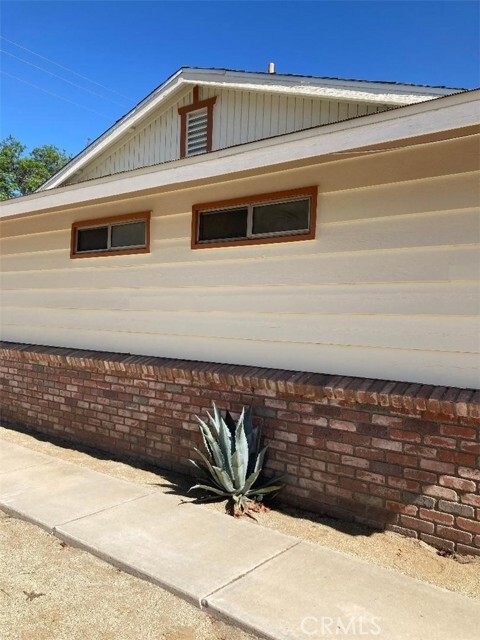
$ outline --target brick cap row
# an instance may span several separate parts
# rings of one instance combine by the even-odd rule
[[[130,377],[141,377],[180,383],[239,389],[246,392],[262,390],[272,394],[315,400],[346,406],[365,405],[382,407],[408,415],[428,414],[431,419],[435,416],[480,418],[480,390],[465,389],[413,383],[362,378],[248,366],[186,360],[36,345],[0,341],[0,358],[10,361],[21,361],[62,368],[69,368]]]

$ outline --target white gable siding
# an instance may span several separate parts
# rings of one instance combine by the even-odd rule
[[[385,110],[386,105],[321,100],[250,91],[224,90],[200,88],[200,100],[216,96],[213,120],[213,150],[219,149],[354,117]],[[151,117],[126,139],[118,143],[90,164],[79,174],[69,179],[68,184],[174,160],[180,158],[180,120],[178,108],[191,103],[193,98],[191,90],[176,103],[160,113]]]
[[[480,224],[477,160],[478,139],[473,138],[352,159],[136,199],[4,221],[1,225],[3,339],[23,342],[312,371],[477,388],[480,344],[478,327],[480,264],[479,240]],[[190,250],[191,204],[313,184],[320,185],[316,240],[304,242],[197,250]],[[152,209],[152,254],[69,260],[70,226],[73,221]]]

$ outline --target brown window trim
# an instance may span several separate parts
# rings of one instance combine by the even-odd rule
[[[213,107],[216,101],[216,96],[200,101],[199,98],[199,87],[195,86],[193,89],[193,103],[177,109],[181,118],[180,129],[180,158],[186,158],[186,143],[187,113],[201,109],[207,108],[207,152],[212,151],[213,117]]]
[[[151,211],[143,212],[113,216],[109,217],[92,219],[73,223],[71,230],[71,237],[70,258],[72,259],[115,256],[150,253],[150,229]],[[130,222],[142,220],[146,222],[146,246],[141,248],[123,249],[116,250],[112,249],[105,251],[102,250],[85,253],[76,253],[76,240],[77,230],[88,227],[93,227],[112,224],[120,222]]]
[[[197,249],[240,246],[310,240],[315,239],[318,191],[318,187],[314,186],[291,190],[233,199],[193,205],[192,212],[191,249]],[[198,238],[199,220],[201,212],[213,209],[219,209],[279,200],[302,197],[300,196],[310,197],[310,228],[308,232],[303,234],[291,234],[233,240],[209,242],[200,242]]]

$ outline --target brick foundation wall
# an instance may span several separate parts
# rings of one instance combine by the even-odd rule
[[[5,343],[0,343],[1,411],[4,421],[117,454],[133,456],[171,470],[189,471],[185,460],[193,456],[192,447],[201,443],[195,416],[204,414],[214,400],[221,407],[238,413],[244,405],[253,404],[255,421],[263,424],[266,441],[270,446],[267,470],[286,473],[286,485],[281,495],[284,501],[322,513],[398,532],[452,551],[480,554],[480,391],[278,370]]]

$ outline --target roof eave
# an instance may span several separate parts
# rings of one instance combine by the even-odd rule
[[[272,138],[214,152],[200,156],[165,163],[161,168],[155,166],[59,188],[53,191],[45,191],[0,203],[0,217],[6,218],[38,214],[51,210],[80,206],[117,197],[134,197],[137,193],[168,188],[176,188],[185,183],[193,183],[272,167],[307,161],[370,146],[405,140],[440,132],[446,132],[479,125],[478,103],[480,90],[450,96],[431,102],[414,105]]]

